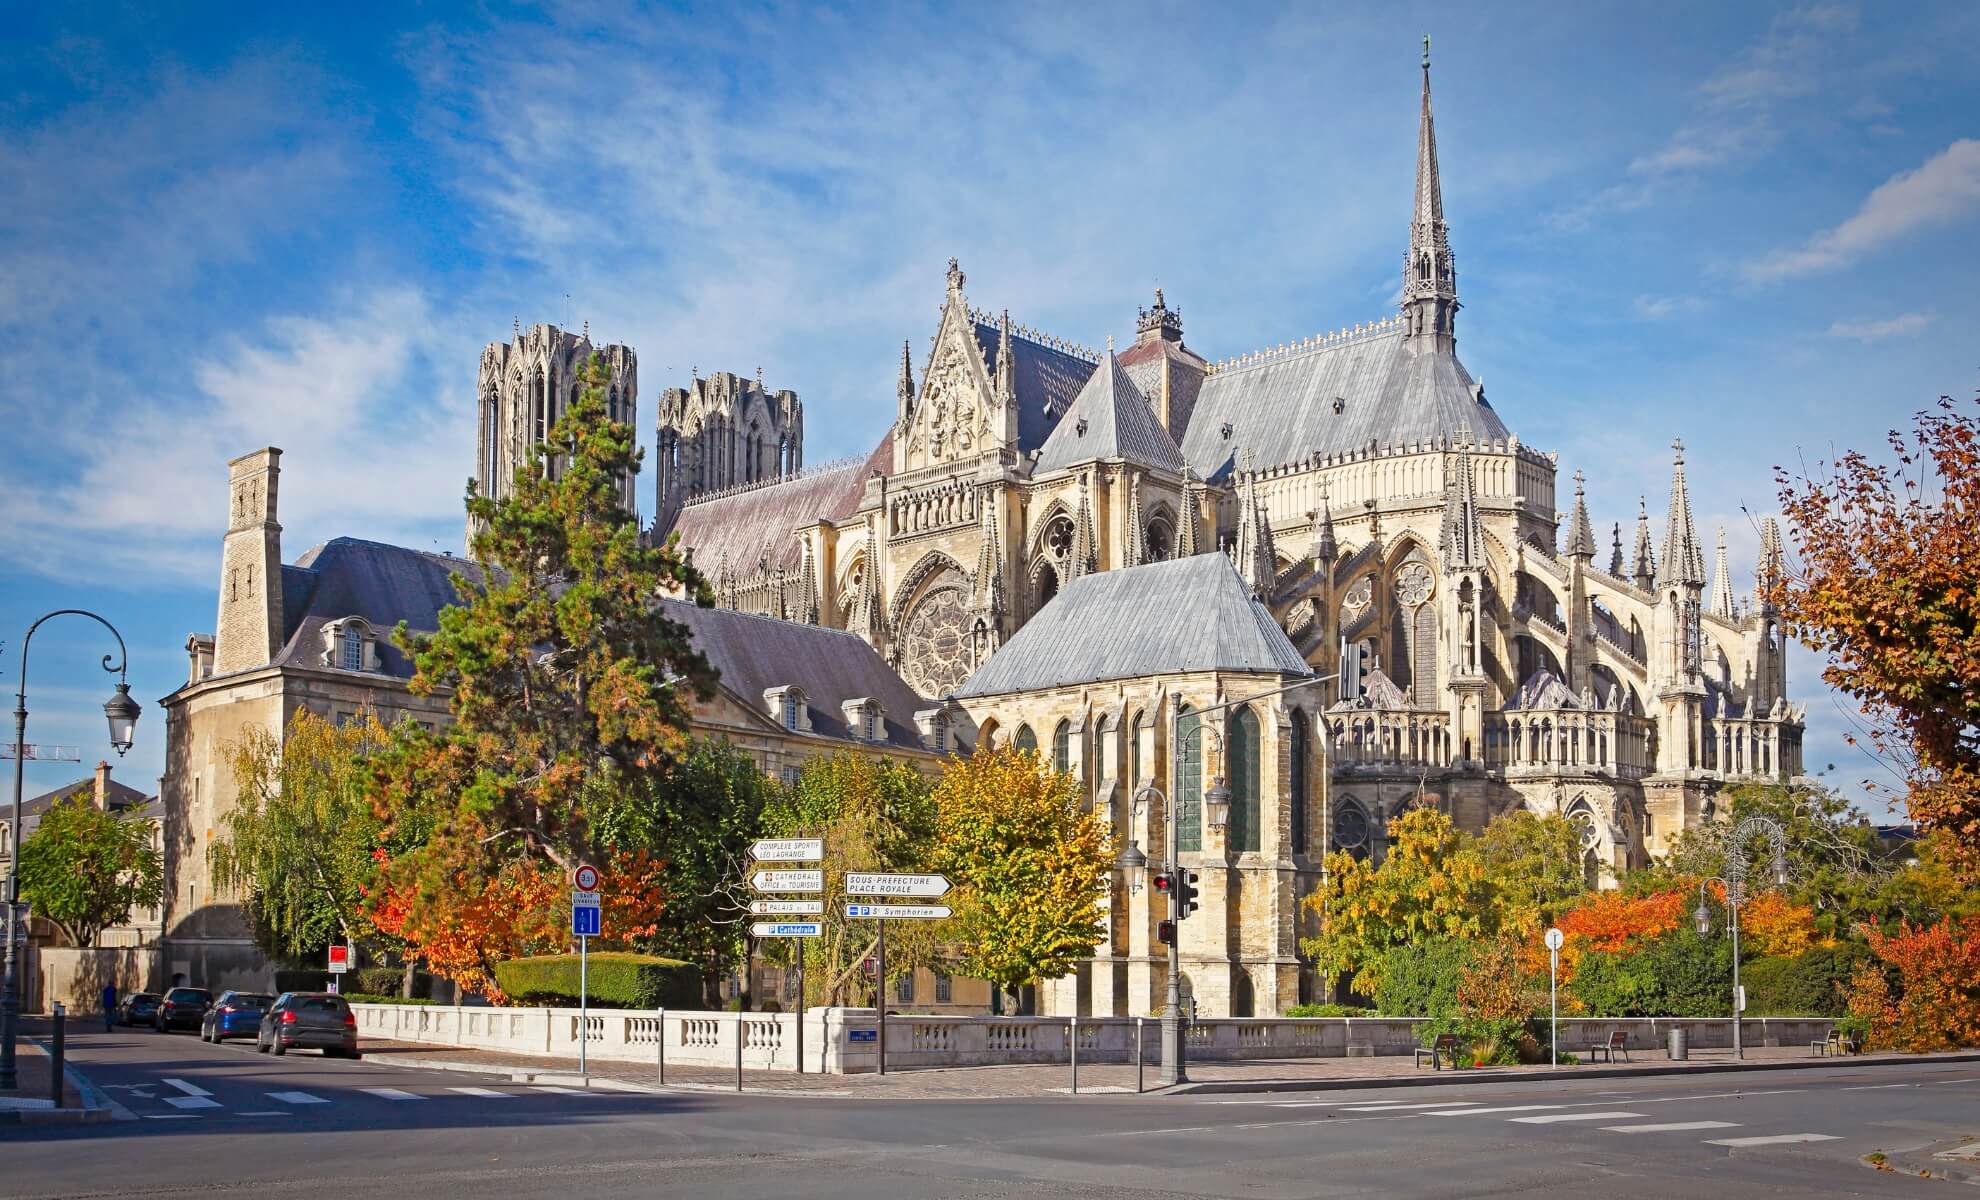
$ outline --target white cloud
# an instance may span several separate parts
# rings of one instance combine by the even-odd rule
[[[1913,170],[1896,175],[1872,191],[1855,214],[1833,228],[1813,236],[1798,249],[1780,251],[1748,264],[1746,271],[1749,280],[1768,282],[1840,268],[1889,242],[1923,229],[1956,222],[1980,208],[1980,139],[1960,139]]]
[[[1904,336],[1920,332],[1934,320],[1931,314],[1914,312],[1883,319],[1836,320],[1827,330],[1827,337],[1854,339],[1867,343],[1898,336]]]
[[[1632,301],[1632,310],[1637,316],[1650,320],[1660,320],[1675,316],[1696,313],[1708,306],[1703,298],[1688,295],[1658,296],[1640,294]]]

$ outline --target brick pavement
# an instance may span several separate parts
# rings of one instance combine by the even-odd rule
[[[1067,1064],[904,1069],[887,1074],[826,1075],[744,1071],[743,1088],[749,1092],[865,1099],[1006,1099],[1067,1094],[1071,1080]],[[1403,1057],[1199,1061],[1187,1065],[1193,1090],[1294,1090],[1513,1081],[1549,1076],[1545,1066],[1434,1072]],[[1670,1062],[1660,1053],[1637,1052],[1633,1062],[1557,1068],[1567,1078],[1633,1074],[1777,1070],[1785,1067],[1862,1065],[1888,1061],[1918,1061],[1923,1056],[1876,1054],[1837,1059],[1812,1057],[1807,1047],[1748,1048],[1745,1064],[1735,1064],[1729,1050],[1692,1050],[1689,1062]],[[367,1039],[362,1048],[371,1061],[504,1075],[572,1077],[577,1073],[573,1059],[509,1054],[475,1049]],[[588,1077],[594,1086],[652,1088],[657,1082],[653,1064],[592,1060]],[[668,1065],[666,1086],[684,1090],[734,1090],[737,1075],[732,1069]],[[1136,1089],[1132,1065],[1100,1064],[1080,1067],[1081,1093],[1130,1094]],[[1144,1084],[1151,1093],[1158,1087],[1156,1062],[1145,1064]]]

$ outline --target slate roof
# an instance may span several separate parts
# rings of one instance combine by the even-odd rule
[[[1051,471],[1094,460],[1121,459],[1181,476],[1184,466],[1182,453],[1156,419],[1148,399],[1138,390],[1110,348],[1043,445],[1033,472]]]
[[[666,600],[660,604],[665,615],[689,628],[695,645],[720,673],[722,685],[755,710],[762,711],[762,692],[773,687],[796,686],[804,691],[813,731],[828,737],[851,739],[840,704],[861,697],[873,697],[882,707],[888,743],[904,748],[926,749],[913,722],[914,713],[931,706],[908,686],[872,647],[853,633],[724,609],[702,608],[689,602]]]
[[[95,782],[94,774],[22,801],[24,827],[29,819],[43,815],[55,804],[76,795],[94,797]],[[111,778],[107,786],[110,810],[120,812],[135,809],[141,811],[156,798]],[[8,810],[0,810],[0,820],[8,815]]]
[[[750,574],[762,558],[772,570],[780,566],[795,573],[801,566],[802,549],[793,531],[820,519],[841,520],[854,515],[871,472],[892,473],[892,435],[890,430],[870,456],[781,481],[683,505],[668,532],[679,531],[682,545],[692,550],[695,566],[710,574],[723,567],[732,574]]]
[[[1096,364],[1076,355],[1056,350],[1013,332],[1012,341],[1014,374],[1013,383],[1019,409],[1018,449],[1025,453],[1041,448],[1088,378],[1095,372]],[[998,369],[999,326],[979,318],[973,321],[976,339],[983,352],[989,376],[994,379]]]
[[[413,665],[389,640],[389,632],[403,619],[414,632],[436,632],[440,609],[459,603],[451,578],[456,573],[478,583],[482,572],[474,561],[342,536],[309,549],[294,565],[283,566],[284,608],[284,644],[273,660],[278,666],[323,667],[321,631],[324,624],[354,616],[363,618],[378,636],[375,643],[381,672],[401,679],[410,679]]]
[[[1211,553],[1152,564],[1091,574],[1070,582],[957,691],[963,697],[999,695],[1111,680],[1210,670],[1307,676],[1312,672],[1263,604],[1255,600],[1224,555]]]
[[[1510,433],[1495,411],[1474,390],[1475,382],[1453,354],[1405,343],[1402,324],[1396,323],[1255,363],[1221,369],[1204,381],[1180,449],[1191,467],[1205,480],[1222,481],[1246,450],[1255,454],[1259,468],[1384,444],[1434,440],[1468,428],[1476,441],[1505,439]],[[1221,431],[1227,422],[1232,428],[1228,438]]]

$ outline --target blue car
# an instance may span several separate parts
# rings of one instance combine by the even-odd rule
[[[207,1011],[202,1019],[201,1034],[202,1040],[217,1043],[232,1037],[251,1037],[256,1035],[262,1017],[274,1000],[271,995],[238,991],[227,991],[222,994]]]

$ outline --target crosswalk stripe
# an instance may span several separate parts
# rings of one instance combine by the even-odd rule
[[[1533,1124],[1545,1124],[1614,1119],[1635,1118],[1644,1115],[1639,1113],[1622,1111],[1604,1112],[1552,1113],[1547,1114],[1507,1118],[1513,1122]]]
[[[1737,1147],[1814,1142],[1829,1140],[1839,1140],[1839,1135],[1831,1135],[1812,1133],[1789,1134],[1718,1139],[1707,1139],[1705,1144],[1710,1144],[1731,1147]]]
[[[196,1098],[208,1098],[213,1094],[180,1078],[162,1078],[163,1083]]]
[[[325,1104],[330,1102],[322,1098],[302,1091],[265,1092],[269,1098],[285,1104],[300,1105]]]
[[[1697,1121],[1607,1126],[1603,1127],[1604,1131],[1624,1133],[1644,1133],[1669,1132],[1738,1127],[1738,1123],[1706,1120]]]
[[[582,1089],[548,1085],[533,1085],[531,1089],[533,1092],[564,1095],[591,1095],[595,1094],[586,1089]]]
[[[1432,1109],[1462,1107],[1466,1102],[1443,1101],[1434,1103],[1396,1104],[1348,1108],[1344,1111],[1357,1112],[1378,1112],[1421,1109]]]
[[[165,1102],[179,1109],[194,1109],[215,1108],[222,1107],[218,1102],[204,1096],[171,1096],[162,1098]]]
[[[1484,1115],[1515,1112],[1525,1112],[1547,1110],[1558,1110],[1569,1106],[1553,1104],[1534,1104],[1479,1108],[1446,1108],[1442,1111],[1428,1112],[1422,1115],[1431,1116],[1450,1115],[1454,1116],[1473,1115]]]
[[[256,1110],[240,1112],[234,1115],[241,1117],[287,1117],[293,1115],[287,1111],[275,1110]]]
[[[403,1101],[419,1101],[426,1098],[419,1095],[399,1089],[385,1087],[367,1088],[358,1089],[369,1094],[386,1100],[398,1102]]]
[[[487,1098],[512,1098],[513,1094],[492,1089],[476,1087],[452,1087],[446,1090],[461,1094]]]

